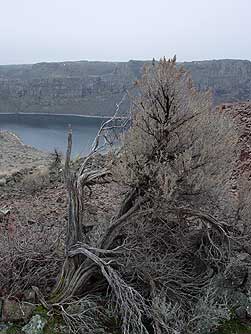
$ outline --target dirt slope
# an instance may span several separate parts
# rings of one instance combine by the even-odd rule
[[[8,180],[10,176],[25,169],[30,169],[39,166],[48,164],[49,157],[47,153],[38,150],[28,145],[24,145],[20,139],[14,134],[10,132],[6,131],[0,131],[0,180],[4,178]]]

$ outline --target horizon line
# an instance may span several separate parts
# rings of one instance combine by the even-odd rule
[[[140,62],[149,62],[153,59],[157,60],[158,58],[153,57],[152,59],[135,59],[121,60],[115,61],[117,60],[91,60],[87,59],[71,60],[61,60],[57,61],[51,60],[33,62],[27,63],[29,62],[17,63],[8,63],[0,64],[0,66],[25,66],[41,64],[51,64],[62,63],[60,64],[67,63],[87,62],[92,63],[127,63],[131,61]],[[210,58],[212,59],[206,58],[208,59],[201,59],[189,60],[177,61],[177,63],[189,63],[196,62],[217,61],[227,61],[231,60],[236,61],[248,61],[250,62],[251,60],[244,58]],[[170,57],[166,57],[167,59]]]

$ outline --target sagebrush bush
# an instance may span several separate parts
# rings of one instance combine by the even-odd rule
[[[147,68],[137,84],[137,94],[132,100],[130,128],[124,136],[121,145],[113,156],[113,163],[101,168],[87,166],[87,161],[97,152],[93,150],[80,167],[77,173],[72,169],[70,161],[72,136],[69,132],[65,169],[65,176],[69,201],[69,214],[66,243],[66,258],[57,284],[48,302],[51,307],[59,305],[71,328],[77,331],[84,330],[88,333],[99,333],[100,323],[93,322],[91,328],[84,315],[88,314],[89,301],[97,300],[101,293],[105,301],[101,306],[101,313],[107,315],[107,310],[112,310],[118,332],[125,334],[179,334],[210,333],[223,322],[230,319],[230,311],[237,309],[236,301],[231,297],[239,287],[228,274],[234,267],[235,259],[244,248],[243,240],[251,240],[249,224],[250,211],[247,207],[250,194],[246,191],[242,193],[244,207],[236,205],[234,197],[230,194],[231,184],[230,180],[235,165],[238,137],[232,122],[225,114],[212,112],[210,92],[197,92],[187,72],[173,60],[164,59]],[[91,196],[93,184],[109,182],[108,175],[122,188],[128,190],[117,212],[108,224],[93,226],[91,230],[86,228],[83,213],[85,209],[84,196]],[[73,314],[67,314],[67,306],[77,301],[82,307]],[[106,129],[115,130],[112,125],[106,123]],[[110,202],[118,201],[115,197]]]

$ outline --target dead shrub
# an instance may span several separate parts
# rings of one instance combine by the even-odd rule
[[[1,224],[0,243],[0,296],[5,296],[22,298],[24,291],[34,286],[39,287],[44,294],[48,293],[54,284],[62,262],[63,254],[62,240],[60,240],[61,230],[55,227],[47,228],[37,224],[31,224],[23,222],[17,222],[13,223],[11,219],[5,224]]]
[[[53,181],[63,181],[63,159],[63,154],[55,149],[53,153],[50,154],[50,160],[48,168],[49,172],[50,180]]]

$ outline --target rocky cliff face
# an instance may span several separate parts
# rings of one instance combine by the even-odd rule
[[[96,62],[80,61],[78,62],[42,63],[31,65],[16,65],[0,66],[0,112],[24,112],[47,113],[62,113],[90,115],[110,115],[114,112],[115,104],[119,102],[124,94],[125,90],[131,88],[134,80],[139,77],[144,63],[140,61],[117,62]],[[216,61],[187,62],[183,64],[191,73],[196,84],[201,90],[211,87],[213,91],[214,103],[227,102],[246,100],[251,98],[251,62],[239,60],[214,60]],[[128,108],[128,100],[122,107]]]
[[[213,93],[214,103],[217,104],[224,102],[230,102],[245,101],[251,99],[251,62],[247,60],[213,60],[211,61],[207,61],[184,63],[184,65],[191,73],[194,81],[198,87],[198,88],[203,89],[211,88]]]

